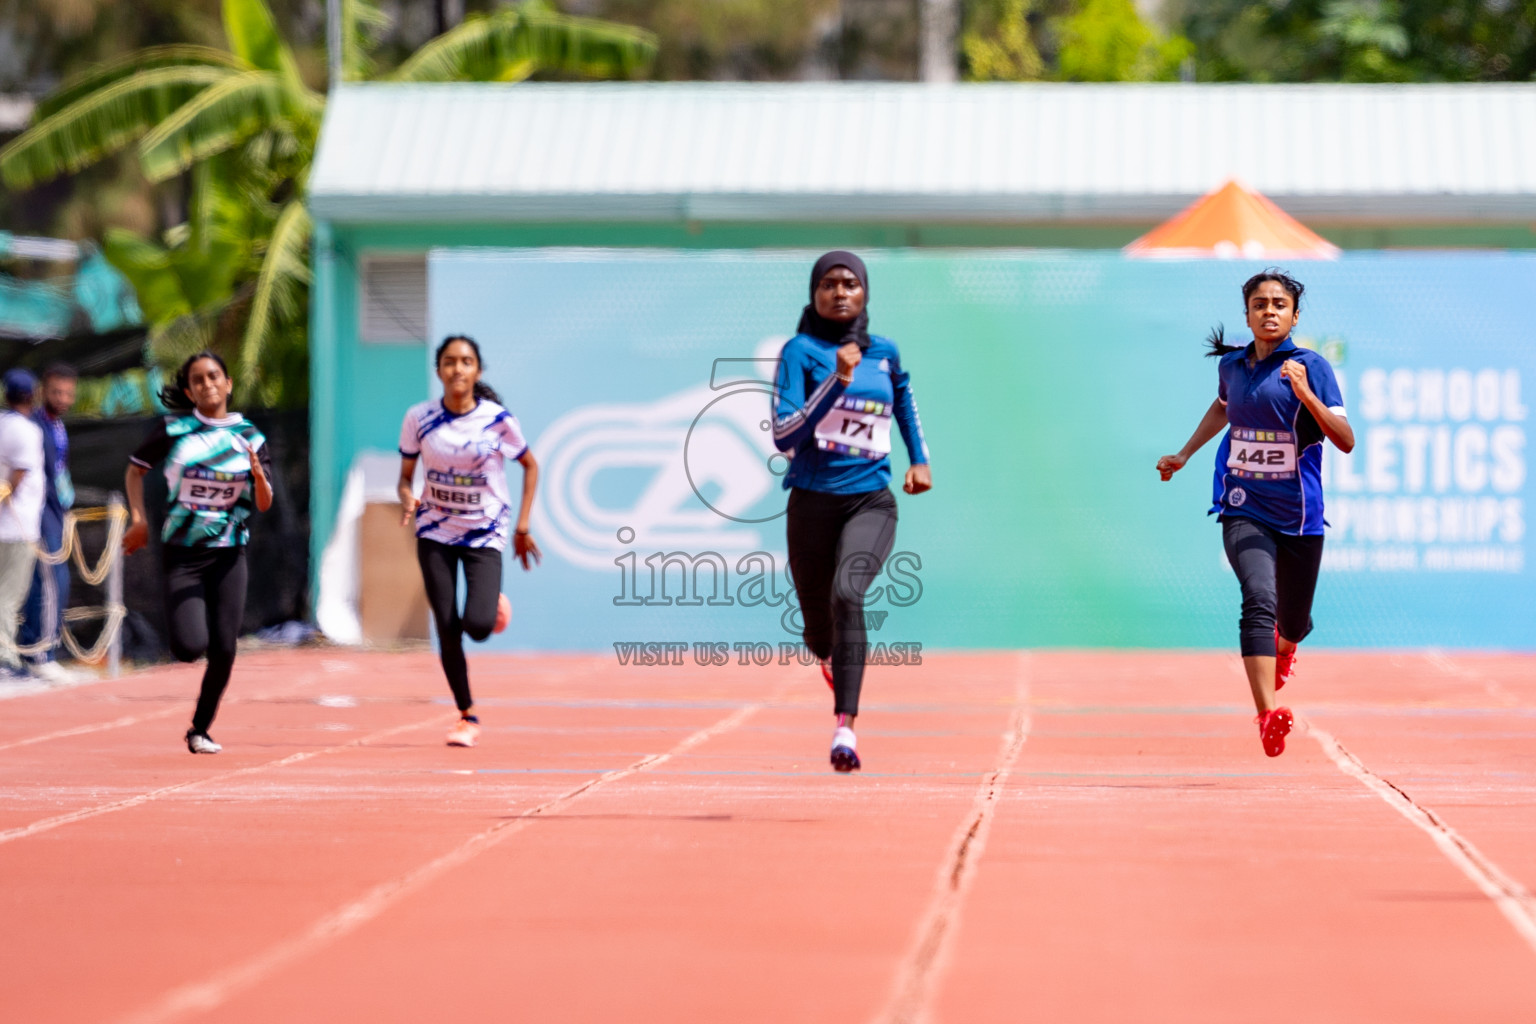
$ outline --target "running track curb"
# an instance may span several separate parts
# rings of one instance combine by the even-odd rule
[[[1307,731],[1342,772],[1360,782],[1429,836],[1446,857],[1492,901],[1527,944],[1536,952],[1536,899],[1525,886],[1505,872],[1474,845],[1444,822],[1435,812],[1421,805],[1391,781],[1375,773],[1331,735],[1308,720],[1305,724]]]
[[[441,875],[464,864],[523,829],[542,816],[610,783],[656,766],[742,724],[765,705],[763,701],[741,707],[713,724],[694,732],[666,752],[648,755],[625,767],[608,771],[513,817],[505,819],[467,839],[448,852],[409,873],[381,883],[356,900],[320,918],[305,931],[209,979],[175,989],[150,1007],[121,1019],[123,1024],[156,1024],[191,1013],[213,1011],[238,992],[262,980],[271,973],[368,923],[407,895]]]
[[[929,1000],[958,931],[960,911],[974,879],[997,808],[1008,779],[1025,744],[1032,722],[1029,712],[1028,655],[1020,655],[1014,706],[1001,742],[995,766],[981,780],[973,800],[941,864],[935,890],[918,928],[916,943],[902,963],[888,1007],[875,1018],[876,1024],[916,1024],[929,1017]]]
[[[370,742],[431,724],[444,718],[441,714],[428,719],[388,728],[342,744],[316,750],[298,752],[276,760],[166,786],[120,800],[96,805],[53,817],[42,819],[31,824],[0,832],[0,844],[43,833],[65,825],[148,803],[166,795],[215,782],[219,782],[297,763],[321,756],[363,746]]]

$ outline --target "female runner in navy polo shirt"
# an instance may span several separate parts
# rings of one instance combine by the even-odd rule
[[[1241,652],[1256,708],[1262,745],[1269,756],[1279,756],[1293,721],[1290,709],[1276,706],[1276,692],[1285,685],[1294,667],[1296,647],[1312,630],[1311,610],[1323,549],[1325,523],[1321,479],[1322,442],[1325,438],[1347,454],[1356,443],[1331,366],[1321,355],[1295,346],[1290,337],[1299,315],[1304,285],[1273,267],[1249,279],[1243,286],[1247,322],[1255,340],[1245,347],[1226,346],[1219,327],[1211,334],[1211,355],[1220,357],[1218,395],[1183,449],[1158,461],[1160,477],[1167,482],[1210,439],[1230,425],[1216,455],[1213,513],[1219,513],[1226,553],[1242,587]]]
[[[843,773],[860,767],[852,725],[857,714],[867,650],[863,613],[864,596],[892,549],[897,517],[895,500],[890,491],[891,420],[896,419],[912,462],[903,482],[906,493],[919,494],[931,488],[928,454],[909,381],[894,343],[868,333],[868,274],[862,260],[852,253],[834,250],[817,260],[810,279],[811,304],[805,307],[796,335],[783,346],[776,377],[773,427],[776,447],[792,457],[784,486],[791,491],[787,508],[787,542],[790,567],[804,622],[804,643],[819,659],[834,693],[836,722],[830,764]]]

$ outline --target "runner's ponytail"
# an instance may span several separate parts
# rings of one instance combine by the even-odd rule
[[[1226,345],[1224,338],[1224,325],[1219,324],[1211,330],[1206,340],[1208,348],[1206,356],[1219,358],[1227,354],[1243,350],[1244,346]]]

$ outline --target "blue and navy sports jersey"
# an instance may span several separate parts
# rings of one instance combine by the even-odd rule
[[[1324,500],[1321,477],[1323,433],[1280,372],[1284,362],[1293,358],[1305,367],[1312,392],[1333,412],[1344,415],[1343,398],[1330,363],[1318,353],[1299,348],[1288,337],[1264,360],[1251,363],[1254,346],[1224,355],[1219,364],[1218,398],[1225,406],[1230,427],[1216,453],[1213,513],[1251,518],[1285,534],[1322,536],[1324,532]]]
[[[272,476],[270,449],[260,431],[237,412],[215,420],[194,409],[191,413],[165,416],[129,460],[146,471],[163,460],[168,490],[168,508],[161,538],[165,544],[186,547],[238,547],[249,543],[249,519],[256,511],[251,459],[254,452],[269,480]]]
[[[783,486],[836,494],[859,494],[887,488],[890,481],[891,422],[897,423],[913,464],[927,464],[930,458],[907,373],[901,368],[899,351],[890,340],[873,335],[849,386],[838,380],[835,374],[837,343],[802,334],[788,340],[781,351],[775,386],[774,439],[776,447],[792,458]]]
[[[515,417],[498,403],[482,399],[468,412],[458,415],[446,409],[439,398],[415,405],[404,416],[399,451],[403,457],[422,459],[426,480],[416,515],[417,537],[448,545],[505,549],[510,519],[510,501],[503,460],[520,458],[528,447]]]

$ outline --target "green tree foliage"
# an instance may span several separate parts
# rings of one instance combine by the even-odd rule
[[[1177,79],[1179,66],[1193,48],[1183,37],[1166,38],[1142,19],[1132,0],[1084,0],[1056,22],[1055,29],[1058,40],[1058,77],[1065,80],[1098,82],[1164,80]]]
[[[968,0],[964,7],[964,21],[960,43],[964,76],[971,81],[1026,81],[1030,80],[1111,81],[1165,80],[1178,77],[1180,65],[1193,49],[1185,38],[1166,35],[1143,18],[1132,0]]]
[[[835,55],[821,52],[844,12],[840,0],[565,0],[561,8],[647,27],[658,36],[659,48],[652,74],[664,80],[732,79],[739,80],[770,80],[800,77],[821,59],[831,60]]]
[[[134,283],[152,327],[151,355],[168,366],[205,345],[225,352],[243,399],[269,405],[298,404],[306,398],[306,317],[311,225],[304,199],[326,98],[306,81],[265,0],[222,0],[224,48],[190,45],[150,47],[95,65],[64,83],[37,106],[31,128],[0,150],[0,174],[9,189],[25,190],[131,149],[148,181],[189,180],[187,220],[156,241],[119,230],[107,233],[106,252]],[[428,44],[384,78],[402,81],[520,80],[538,72],[600,77],[631,76],[644,68],[656,49],[647,32],[563,15],[540,4],[526,3],[476,14]],[[345,0],[344,77],[358,79],[369,73],[382,19],[368,0]]]
[[[973,0],[965,6],[960,43],[962,63],[965,79],[972,81],[1026,81],[1046,78],[1046,66],[1035,44],[1029,19],[1033,0]]]
[[[1536,77],[1536,0],[1211,0],[1174,0],[1167,13],[1194,44],[1200,80],[1283,82],[1529,81]]]

